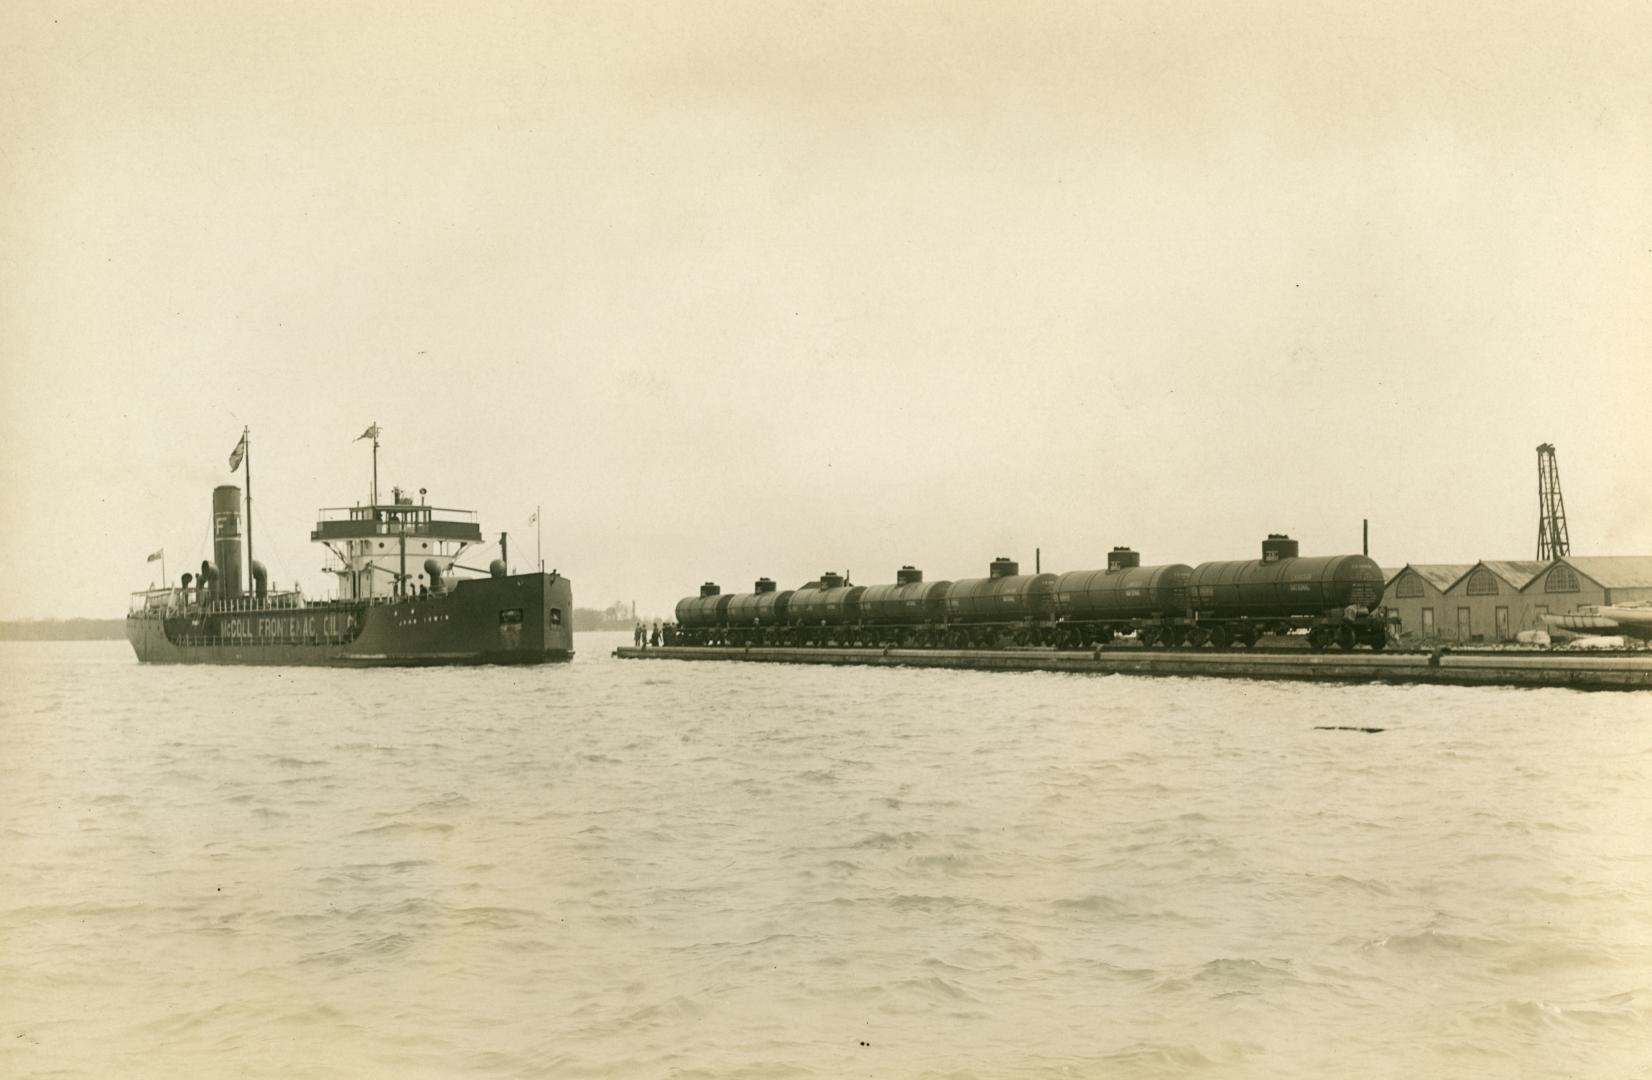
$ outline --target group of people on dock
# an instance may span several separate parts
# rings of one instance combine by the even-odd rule
[[[650,630],[649,626],[641,621],[637,623],[634,630],[634,644],[638,648],[658,647],[662,645],[671,645],[675,643],[676,629],[672,624],[662,624],[656,620]]]

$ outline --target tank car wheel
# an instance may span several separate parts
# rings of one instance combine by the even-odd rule
[[[1261,634],[1256,627],[1245,626],[1238,629],[1235,634],[1236,643],[1247,648],[1255,647]]]
[[[1323,651],[1331,644],[1334,634],[1328,628],[1320,627],[1314,627],[1309,631],[1308,638],[1309,646],[1314,652]]]
[[[1097,644],[1102,645],[1111,645],[1115,638],[1115,634],[1113,630],[1109,628],[1103,628],[1094,636],[1093,640],[1086,640],[1085,645]]]
[[[1153,627],[1143,627],[1138,630],[1137,635],[1139,641],[1142,646],[1146,648],[1152,648],[1156,646],[1160,639],[1160,634],[1157,628]]]
[[[1183,640],[1190,646],[1194,648],[1200,648],[1212,639],[1212,632],[1204,627],[1196,626],[1185,631]]]
[[[1349,651],[1353,649],[1357,641],[1357,636],[1354,627],[1345,624],[1336,631],[1336,645],[1343,651]]]
[[[1366,639],[1373,651],[1380,651],[1384,649],[1387,643],[1387,636],[1386,627],[1381,624],[1377,624],[1369,628]]]
[[[1217,626],[1210,630],[1208,636],[1211,645],[1218,649],[1226,649],[1232,642],[1232,635],[1227,627]]]

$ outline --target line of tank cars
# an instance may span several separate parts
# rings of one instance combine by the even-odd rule
[[[1097,647],[1128,635],[1146,647],[1254,646],[1263,635],[1305,632],[1311,648],[1385,647],[1393,620],[1379,605],[1385,578],[1376,563],[1362,554],[1299,558],[1297,541],[1276,533],[1263,542],[1259,560],[1141,566],[1139,554],[1123,546],[1111,550],[1106,569],[1023,575],[1015,561],[1000,557],[992,562],[987,578],[924,582],[921,570],[902,566],[894,584],[858,586],[833,572],[794,590],[779,590],[769,578],[758,579],[751,593],[723,594],[714,582],[675,605],[676,624],[668,638],[673,644],[941,648],[1000,648],[1013,645],[1069,649]]]

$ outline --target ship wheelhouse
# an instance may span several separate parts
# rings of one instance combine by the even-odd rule
[[[339,600],[380,600],[440,594],[447,589],[457,560],[467,548],[483,540],[474,511],[430,506],[421,501],[416,504],[397,487],[390,502],[320,510],[311,539],[327,548],[338,562],[325,568],[337,576]]]

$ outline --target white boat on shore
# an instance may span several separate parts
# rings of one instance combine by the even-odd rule
[[[1642,603],[1586,606],[1573,613],[1561,614],[1545,614],[1543,618],[1550,628],[1578,635],[1620,635],[1641,640],[1652,640],[1652,604]]]

